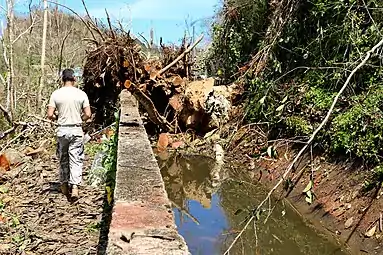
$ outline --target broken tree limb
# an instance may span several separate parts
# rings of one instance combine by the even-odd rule
[[[167,131],[173,132],[174,130],[172,126],[157,110],[154,104],[150,98],[139,89],[136,85],[129,81],[125,81],[125,87],[132,93],[139,102],[144,107],[148,114],[151,121],[162,128]]]
[[[162,69],[158,72],[158,75],[161,75],[167,71],[179,61],[183,58],[184,58],[186,54],[190,53],[202,40],[204,36],[202,33],[201,36],[197,39],[195,43],[189,47],[181,54],[171,63],[167,66]]]
[[[236,237],[224,254],[224,255],[229,254],[230,251],[241,236],[244,231],[255,218],[257,213],[262,207],[271,197],[275,190],[280,186],[290,173],[295,165],[306,150],[311,144],[314,140],[316,136],[322,128],[326,125],[329,120],[332,113],[339,99],[339,98],[347,87],[355,73],[362,67],[363,67],[370,58],[373,53],[379,48],[383,45],[383,39],[371,49],[367,52],[365,57],[356,68],[352,70],[346,81],[335,97],[330,108],[327,113],[327,114],[321,123],[315,131],[314,131],[305,145],[298,153],[283,175],[278,182],[270,191],[264,200],[259,204],[255,210],[253,210],[252,215],[248,220],[246,224],[239,234]]]

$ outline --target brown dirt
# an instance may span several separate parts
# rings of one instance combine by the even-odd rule
[[[58,162],[53,153],[47,153],[34,159],[30,159],[23,164],[6,172],[0,173],[0,187],[7,187],[8,191],[0,192],[0,254],[96,254],[99,240],[99,225],[102,215],[102,209],[104,192],[102,188],[94,188],[86,185],[87,170],[91,159],[86,160],[86,169],[84,173],[84,183],[80,190],[80,199],[75,203],[70,203],[65,196],[59,193],[58,174]]]
[[[314,186],[313,191],[316,198],[311,206],[305,200],[305,196],[302,192],[309,182],[311,172],[310,159],[307,154],[289,177],[294,179],[295,187],[289,194],[281,188],[277,192],[286,196],[291,203],[303,217],[318,228],[328,233],[330,238],[334,238],[344,245],[349,247],[352,254],[383,254],[383,236],[382,229],[379,229],[379,221],[383,206],[383,201],[380,197],[383,193],[375,188],[372,191],[365,193],[363,187],[364,182],[368,175],[368,169],[355,163],[346,163],[342,162],[330,163],[320,156],[315,157],[314,162]],[[279,151],[279,155],[283,155],[277,160],[273,160],[266,158],[257,161],[255,164],[261,167],[254,169],[254,165],[248,157],[239,156],[238,152],[234,155],[229,156],[231,162],[239,163],[243,166],[247,166],[249,171],[253,171],[252,175],[269,189],[273,188],[288,166],[293,159],[294,154],[290,148],[286,151]],[[366,231],[372,228],[372,224],[377,221],[377,229],[373,237],[367,239],[365,236]],[[241,155],[245,155],[249,148],[243,148]],[[303,174],[299,177],[300,171],[305,168]],[[352,222],[351,226],[347,225]]]

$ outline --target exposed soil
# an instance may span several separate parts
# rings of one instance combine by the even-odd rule
[[[58,162],[52,147],[50,152],[39,156],[34,159],[31,158],[21,165],[8,171],[0,173],[0,184],[3,189],[0,193],[0,254],[96,254],[99,241],[99,228],[102,215],[104,192],[103,188],[95,188],[87,185],[87,172],[91,158],[86,160],[83,185],[80,189],[80,199],[74,203],[70,203],[64,195],[59,192],[58,173]]]
[[[364,192],[364,182],[368,175],[368,169],[361,165],[354,163],[346,163],[342,162],[330,163],[320,156],[314,157],[314,165],[311,169],[310,157],[306,154],[289,178],[294,180],[295,187],[289,194],[281,187],[276,194],[286,197],[302,216],[312,224],[328,233],[330,237],[349,247],[352,254],[383,254],[383,235],[381,227],[381,208],[383,208],[382,192],[376,188],[368,192]],[[231,162],[235,162],[246,167],[255,180],[259,181],[271,190],[281,177],[293,159],[294,155],[290,148],[286,151],[279,151],[280,158],[276,160],[265,158],[256,161],[244,156],[250,150],[247,146],[242,153],[229,156]],[[315,197],[313,204],[309,205],[305,200],[305,195],[303,191],[309,182],[312,169],[314,173],[314,185],[313,190]],[[365,237],[365,233],[376,225],[376,231],[372,237]]]

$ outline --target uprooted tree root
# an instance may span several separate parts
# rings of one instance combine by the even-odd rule
[[[163,45],[156,49],[148,48],[139,41],[135,39],[127,32],[110,28],[105,30],[105,32],[97,31],[103,33],[99,40],[88,39],[90,43],[83,74],[84,80],[84,90],[88,95],[90,102],[96,113],[95,123],[103,125],[113,123],[113,113],[118,109],[118,98],[121,91],[126,88],[134,95],[147,114],[150,121],[157,125],[162,131],[177,131],[181,110],[179,106],[183,104],[183,94],[191,73],[191,67],[193,63],[187,54],[202,40],[202,36],[191,46],[185,39],[180,47],[170,47]]]

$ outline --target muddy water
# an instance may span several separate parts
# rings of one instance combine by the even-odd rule
[[[185,239],[192,254],[202,254],[206,255],[223,254],[244,225],[244,221],[250,209],[255,207],[266,195],[266,191],[248,177],[216,164],[208,158],[200,156],[176,156],[164,161],[159,159],[159,164],[169,197],[173,204],[173,208],[179,232]],[[274,208],[265,224],[264,222],[270,209],[266,205],[265,212],[261,215],[261,219],[247,229],[230,252],[231,255],[235,254],[314,255],[336,255],[349,254],[334,242],[323,236],[307,225],[299,215],[285,202],[274,203],[271,201],[270,207]]]

